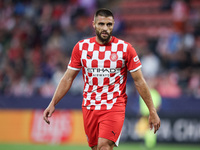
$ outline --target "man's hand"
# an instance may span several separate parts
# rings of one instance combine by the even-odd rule
[[[48,106],[45,110],[43,114],[43,118],[46,122],[46,123],[50,124],[50,122],[48,118],[52,116],[53,112],[55,111],[55,107],[53,106]]]
[[[154,126],[154,134],[157,132],[160,127],[160,123],[161,125],[160,120],[160,119],[157,113],[155,112],[151,113],[150,112],[149,119],[149,125],[151,130],[152,130]]]

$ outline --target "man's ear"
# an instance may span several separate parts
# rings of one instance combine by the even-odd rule
[[[93,28],[95,28],[95,21],[92,21]]]

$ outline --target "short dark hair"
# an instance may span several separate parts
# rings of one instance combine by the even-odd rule
[[[94,17],[100,16],[109,17],[110,17],[110,16],[114,18],[114,16],[112,12],[111,11],[111,10],[105,8],[101,8],[97,10]]]

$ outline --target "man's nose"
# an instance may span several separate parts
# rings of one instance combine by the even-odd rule
[[[107,31],[108,29],[107,25],[104,25],[103,28],[104,31]]]

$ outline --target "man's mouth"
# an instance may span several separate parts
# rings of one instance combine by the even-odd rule
[[[100,34],[103,36],[108,36],[108,33],[104,32]]]

